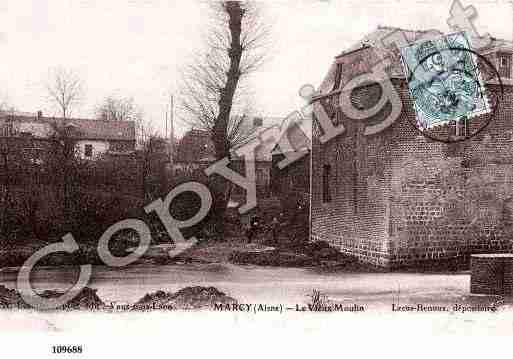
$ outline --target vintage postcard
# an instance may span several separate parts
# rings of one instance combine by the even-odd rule
[[[3,0],[0,4],[0,278],[0,340],[7,357],[134,357],[161,355],[260,357],[269,349],[271,357],[358,354],[361,348],[378,351],[393,342],[418,353],[417,340],[458,335],[512,335],[513,325],[513,2],[503,0],[363,1],[341,0],[256,1],[92,0]],[[477,355],[481,352],[454,344],[455,355]],[[321,338],[334,346],[316,344]]]

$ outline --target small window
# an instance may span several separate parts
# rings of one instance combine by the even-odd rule
[[[329,186],[330,184],[330,180],[331,166],[329,165],[324,165],[323,168],[323,174],[322,178],[323,188],[323,202],[330,202],[331,200],[331,195]]]
[[[381,98],[382,94],[381,86],[377,85],[368,85],[359,87],[352,90],[350,99],[352,104],[356,109],[361,110],[368,110],[374,107],[378,102]]]
[[[507,67],[508,65],[508,58],[505,56],[501,56],[500,59],[500,66],[503,67]]]
[[[93,148],[91,144],[87,144],[85,145],[85,149],[84,153],[85,157],[92,157]]]

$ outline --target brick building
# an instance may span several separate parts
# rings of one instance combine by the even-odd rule
[[[215,149],[209,132],[204,130],[192,129],[184,134],[184,135],[180,140],[177,147],[176,155],[174,161],[176,165],[205,162],[209,163],[215,160]]]
[[[397,48],[382,46],[379,40],[398,29],[380,26],[359,44],[336,57],[334,63],[321,87],[327,93],[341,88],[355,74],[367,72],[380,54],[390,55],[394,60],[386,71],[402,102],[402,109],[398,118],[387,129],[375,134],[365,134],[366,125],[382,121],[391,111],[390,103],[367,121],[349,120],[337,106],[338,94],[321,99],[321,105],[335,125],[344,124],[345,132],[325,143],[319,141],[322,130],[315,125],[312,145],[311,239],[326,240],[343,252],[357,257],[360,261],[387,268],[431,266],[446,262],[467,262],[470,253],[510,251],[513,238],[513,85],[511,73],[513,45],[496,39],[485,49],[480,49],[481,53],[489,59],[502,76],[504,95],[489,125],[477,135],[467,140],[450,144],[429,140],[415,129],[415,111],[401,67]],[[369,84],[352,90],[351,99],[355,107],[374,105],[380,97],[379,84]],[[492,99],[500,98],[501,88],[493,74],[486,77],[486,87]],[[436,129],[440,133],[455,137],[462,133],[454,123]],[[490,119],[491,114],[471,119],[468,131],[476,128]],[[410,41],[424,33],[416,31],[402,30]]]

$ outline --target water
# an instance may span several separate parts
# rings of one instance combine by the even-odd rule
[[[147,293],[162,290],[172,292],[185,287],[194,285],[213,286],[233,297],[241,303],[257,303],[294,305],[308,302],[308,295],[315,289],[338,301],[376,306],[388,305],[399,300],[413,302],[447,302],[456,301],[469,293],[469,277],[468,273],[446,274],[393,273],[321,273],[308,269],[247,266],[241,266],[229,264],[185,264],[181,265],[139,265],[123,268],[112,268],[105,266],[94,266],[93,273],[89,286],[98,290],[99,297],[106,303],[112,302],[131,303],[135,302]],[[78,267],[37,267],[31,276],[32,284],[37,290],[52,289],[64,290],[71,286],[78,276]],[[3,268],[0,272],[0,283],[10,288],[16,288],[17,270]]]

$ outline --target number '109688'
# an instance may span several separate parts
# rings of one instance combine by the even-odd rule
[[[68,345],[69,346],[63,345],[59,345],[55,346],[52,346],[52,353],[55,354],[67,353],[68,354],[79,354],[83,352],[83,349],[81,345],[74,346]]]

